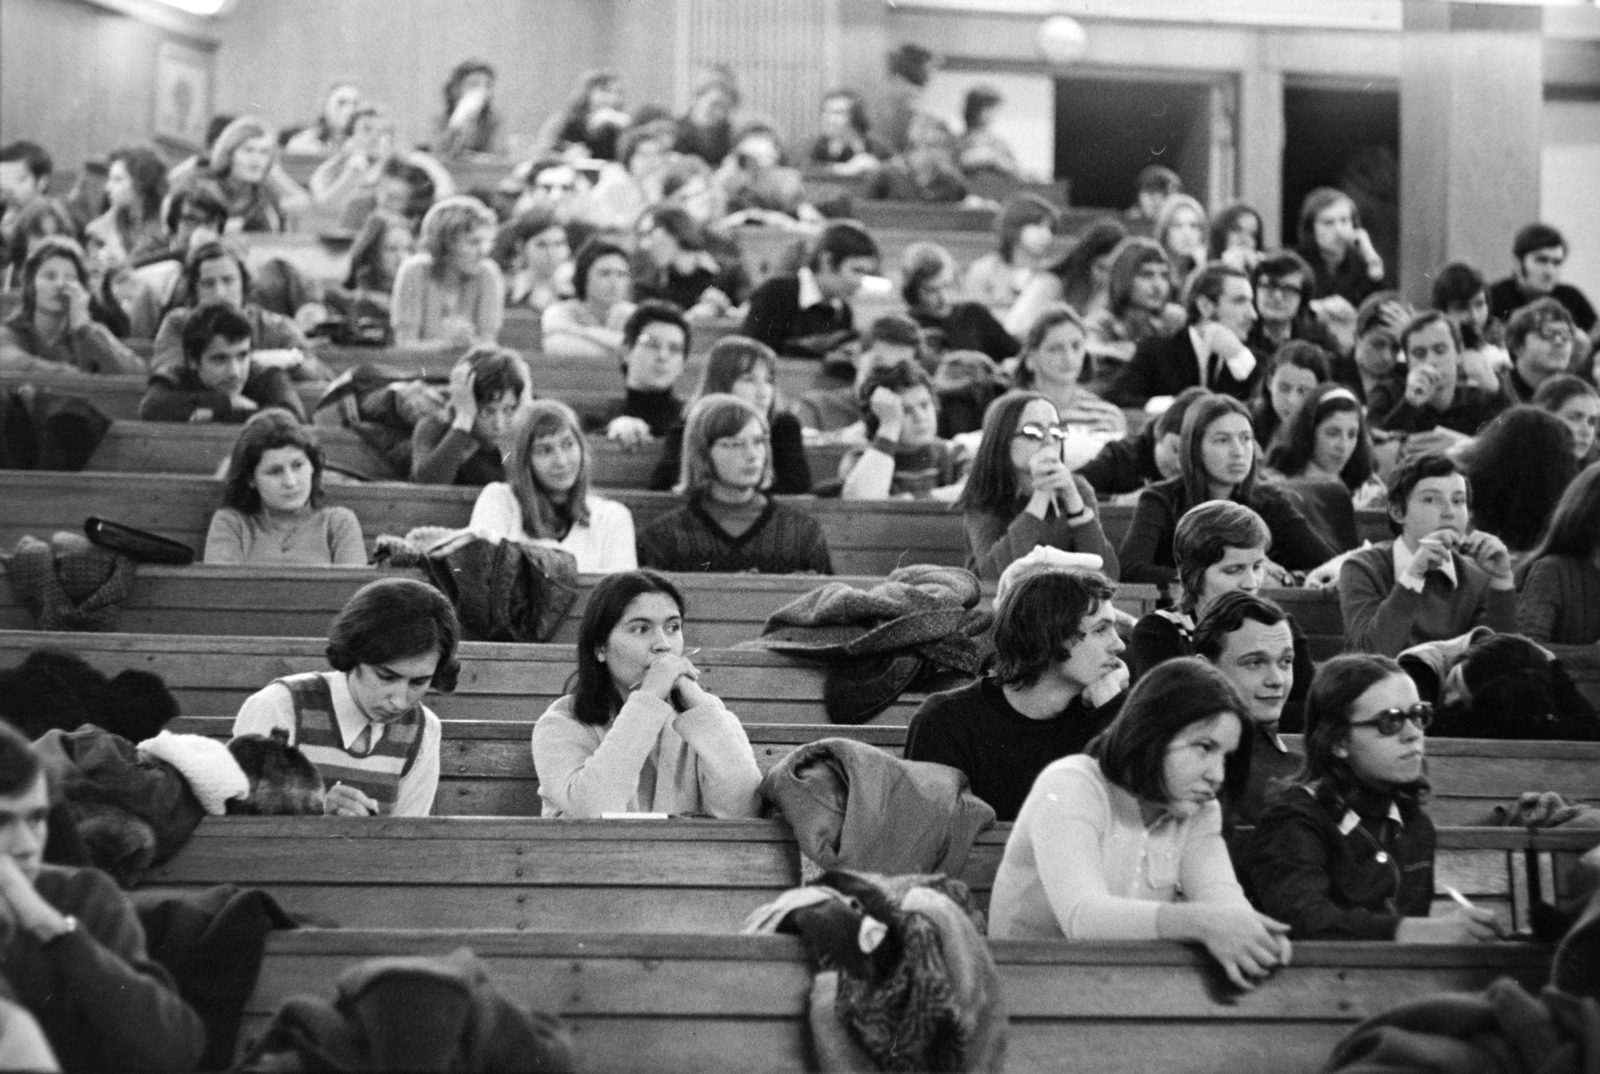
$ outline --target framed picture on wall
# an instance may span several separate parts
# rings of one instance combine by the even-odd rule
[[[155,74],[154,133],[157,138],[193,149],[203,146],[211,109],[211,56],[208,52],[173,41],[164,41],[159,48]]]

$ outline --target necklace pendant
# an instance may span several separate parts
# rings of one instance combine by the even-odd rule
[[[1376,855],[1376,861],[1381,864],[1386,864],[1389,860],[1389,856],[1385,851],[1379,850]]]

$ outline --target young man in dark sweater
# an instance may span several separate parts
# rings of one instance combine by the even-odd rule
[[[1496,282],[1488,290],[1490,318],[1504,322],[1509,320],[1517,309],[1540,298],[1549,297],[1559,302],[1568,310],[1577,329],[1586,335],[1579,347],[1584,353],[1596,330],[1597,312],[1582,291],[1560,281],[1567,254],[1567,245],[1561,232],[1547,224],[1533,223],[1519,230],[1513,242],[1514,273]]]
[[[206,1041],[202,1020],[183,1002],[166,971],[148,959],[143,931],[131,904],[109,877],[99,871],[44,865],[42,855],[48,828],[49,793],[43,768],[27,742],[7,725],[0,723],[0,942],[0,996],[14,1001],[35,1019],[64,1071],[150,1070],[188,1071],[198,1063]]]
[[[681,310],[671,303],[647,299],[628,318],[623,329],[624,354],[622,362],[625,395],[614,403],[604,430],[607,438],[631,449],[666,436],[669,430],[683,420],[684,403],[673,391],[685,365],[690,344],[690,328]]]
[[[850,301],[859,290],[865,278],[877,271],[879,254],[876,242],[862,226],[853,222],[834,222],[823,229],[808,260],[795,275],[776,276],[765,281],[751,294],[742,333],[770,346],[781,355],[823,359],[854,336],[854,321]]]
[[[1112,598],[1116,587],[1103,575],[1093,571],[1046,569],[1023,577],[1000,601],[995,624],[996,662],[989,675],[968,686],[929,697],[914,715],[907,734],[906,759],[944,763],[967,774],[973,793],[995,808],[997,821],[1014,821],[1040,770],[1059,758],[1078,753],[1119,712],[1125,691],[1095,708],[1084,695],[1091,686],[1123,670],[1118,655],[1125,647],[1117,632]]]

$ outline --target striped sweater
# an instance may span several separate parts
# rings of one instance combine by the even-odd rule
[[[378,801],[381,815],[428,816],[437,790],[440,764],[440,726],[438,717],[420,703],[394,724],[371,724],[378,741],[364,757],[346,747],[347,736],[353,743],[367,722],[356,706],[342,672],[323,672],[288,676],[275,681],[245,701],[234,723],[233,734],[269,734],[278,727],[290,731],[291,743],[299,747],[319,770],[328,786],[341,781]]]

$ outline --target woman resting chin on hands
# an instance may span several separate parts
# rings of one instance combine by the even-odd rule
[[[1209,663],[1186,657],[1167,661],[1147,673],[1132,690],[1118,716],[1088,747],[1088,752],[1051,763],[1038,777],[1016,821],[992,890],[989,933],[992,938],[1063,938],[1082,941],[1183,940],[1202,942],[1236,986],[1245,989],[1291,959],[1288,926],[1256,911],[1244,897],[1223,842],[1218,794],[1223,785],[1225,757],[1239,747],[1245,706],[1235,690]]]
[[[534,726],[532,749],[545,816],[599,817],[612,812],[652,812],[739,817],[757,816],[760,775],[751,746],[739,720],[700,684],[701,673],[683,651],[683,596],[666,577],[646,570],[609,575],[595,587],[579,631],[575,690],[553,703]]]

